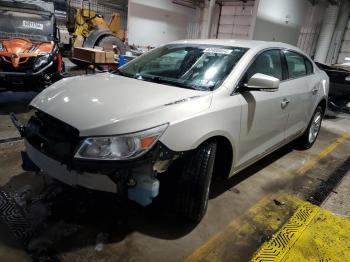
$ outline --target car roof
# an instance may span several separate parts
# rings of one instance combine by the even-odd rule
[[[229,39],[187,39],[185,40],[181,40],[170,43],[173,44],[199,44],[216,45],[229,46],[240,47],[259,50],[271,47],[291,49],[303,53],[300,49],[292,45],[280,42],[273,42],[265,41],[251,40]]]

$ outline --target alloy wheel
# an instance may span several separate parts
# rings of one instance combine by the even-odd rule
[[[313,143],[315,140],[319,132],[321,125],[322,115],[320,111],[317,111],[314,116],[309,130],[309,143]]]

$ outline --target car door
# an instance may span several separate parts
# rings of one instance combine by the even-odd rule
[[[289,102],[288,106],[286,107],[289,116],[286,131],[286,138],[295,136],[301,133],[307,127],[314,109],[313,108],[317,98],[318,88],[318,83],[317,78],[313,72],[312,63],[304,56],[296,52],[287,50],[289,51],[283,51],[288,70],[288,79],[286,82],[286,96]]]
[[[283,102],[286,96],[285,75],[282,63],[282,57],[281,50],[275,49],[271,49],[263,52],[257,56],[252,64],[248,68],[239,85],[241,87],[256,73],[260,73],[275,77],[281,80],[279,90],[271,92],[265,91],[257,91],[241,88],[240,95],[242,104],[241,127],[240,138],[238,148],[238,165],[241,165],[264,154],[285,140],[285,131],[288,115]]]

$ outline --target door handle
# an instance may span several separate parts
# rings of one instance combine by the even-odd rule
[[[286,98],[283,98],[281,102],[282,109],[283,107],[284,109],[287,105],[288,107],[288,105],[290,102],[290,100]]]
[[[311,91],[313,95],[316,95],[318,92],[318,88],[313,88],[315,89],[311,89],[313,90]]]

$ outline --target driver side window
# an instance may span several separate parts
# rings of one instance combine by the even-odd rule
[[[283,78],[281,56],[280,51],[278,50],[268,50],[258,55],[253,63],[252,63],[247,71],[244,80],[246,84],[248,81],[254,74],[259,73],[271,76],[277,78],[280,80],[284,79]]]

